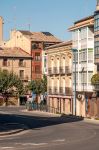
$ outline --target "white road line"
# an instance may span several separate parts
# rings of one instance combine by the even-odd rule
[[[29,146],[27,145],[34,146],[32,145],[36,146],[47,145],[49,143],[16,143],[17,145],[20,144],[18,145]]]
[[[58,140],[53,140],[53,142],[64,142],[66,140],[64,139],[56,139]]]
[[[0,150],[3,149],[13,149],[14,150],[14,147],[0,147]]]

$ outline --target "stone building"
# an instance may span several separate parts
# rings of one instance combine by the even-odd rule
[[[70,41],[66,42],[65,42],[48,47],[46,50],[48,61],[48,88],[47,86],[48,94],[48,100],[47,102],[50,107],[51,111],[57,113],[71,114],[72,112],[72,81],[71,76],[72,70],[72,52],[71,54],[72,42]]]

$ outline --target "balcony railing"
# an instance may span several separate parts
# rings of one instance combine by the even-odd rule
[[[53,93],[53,91],[51,87],[48,87],[48,93],[52,95]]]
[[[53,70],[54,75],[55,74],[59,74],[60,72],[59,67],[54,67]]]
[[[65,73],[68,75],[72,73],[72,71],[70,67],[69,66],[65,66]]]
[[[67,95],[65,96],[69,95],[68,96],[72,95],[72,89],[69,87],[60,87],[60,94],[63,95]]]
[[[65,74],[65,67],[60,67],[60,74]]]
[[[99,91],[99,83],[95,84],[94,85],[94,89],[95,91]]]
[[[57,95],[70,96],[72,95],[72,89],[69,87],[60,87],[58,90],[58,87],[54,87],[53,89],[50,87],[48,87],[48,93],[52,95]]]
[[[50,68],[52,67],[48,68],[48,73],[49,75],[58,74],[64,74],[68,75],[72,73],[71,68],[68,66],[63,66],[65,67],[62,66],[60,67],[56,67]]]
[[[53,72],[52,68],[48,68],[48,75],[52,75],[53,73]]]

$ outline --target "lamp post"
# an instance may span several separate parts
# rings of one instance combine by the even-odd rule
[[[82,77],[83,89],[83,95],[84,93],[84,67],[83,67],[81,72],[83,77]]]
[[[73,107],[73,113],[76,117],[76,52],[79,50],[75,49],[72,49],[72,50],[74,57],[74,67],[75,65],[74,72],[74,94]]]

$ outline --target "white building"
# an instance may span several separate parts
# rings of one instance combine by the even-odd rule
[[[73,60],[73,90],[74,88],[75,80],[74,76],[75,72],[75,68],[74,65],[76,61],[76,88],[77,92],[76,95],[78,99],[78,95],[80,92],[80,94],[84,93],[85,96],[80,96],[83,97],[83,102],[82,106],[83,114],[80,109],[81,105],[79,100],[75,101],[78,103],[76,104],[77,110],[77,115],[81,115],[85,116],[86,112],[86,101],[89,97],[92,92],[93,92],[93,88],[91,84],[91,78],[94,73],[95,73],[96,69],[94,63],[94,16],[89,16],[74,23],[74,24],[75,25],[68,29],[71,31],[72,31],[72,37],[73,43],[72,47],[73,49],[77,49],[76,56],[76,60]]]

